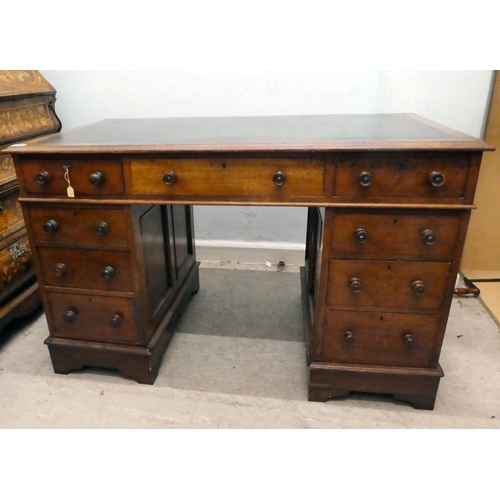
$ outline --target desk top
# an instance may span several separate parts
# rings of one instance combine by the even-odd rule
[[[12,154],[89,153],[218,152],[267,152],[278,151],[301,152],[319,152],[361,150],[490,150],[494,149],[481,140],[456,131],[412,114],[362,114],[358,115],[331,115],[169,118],[119,119],[105,120],[63,132],[56,135],[31,141],[25,145],[13,146],[4,151]]]

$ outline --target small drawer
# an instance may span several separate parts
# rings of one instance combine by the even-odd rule
[[[440,260],[451,260],[454,250],[461,218],[461,214],[432,215],[387,213],[383,214],[365,213],[336,213],[333,218],[330,256],[350,256],[372,258],[379,256],[396,257],[409,259],[419,257]]]
[[[265,199],[269,197],[297,198],[307,196],[322,196],[324,190],[325,160],[274,158],[261,158],[239,159],[230,158],[226,159],[180,159],[134,160],[130,161],[133,194],[185,196],[199,196],[203,192],[207,198],[213,197],[250,196],[254,199]]]
[[[69,167],[68,174],[76,198],[80,196],[119,195],[125,193],[122,165],[121,160],[109,159],[91,160],[93,159],[62,158],[42,160],[33,160],[21,157],[17,160],[25,189],[28,194],[67,196],[68,183],[65,179],[65,167]]]
[[[325,326],[322,346],[321,361],[337,363],[390,366],[421,367],[433,367],[433,359],[435,339],[440,323],[440,315],[433,315],[390,313],[358,312],[327,310],[325,318]]]
[[[99,342],[107,342],[117,344],[141,344],[141,333],[137,326],[137,316],[133,299],[100,296],[54,293],[48,293],[48,300],[52,322],[53,336],[59,338]]]
[[[123,209],[84,208],[79,207],[73,208],[61,207],[29,206],[28,209],[31,226],[36,242],[46,242],[62,244],[81,244],[101,247],[108,246],[127,246],[127,216]]]
[[[378,261],[331,259],[329,264],[327,296],[327,305],[335,307],[384,310],[393,309],[404,309],[424,311],[439,311],[442,305],[451,266],[450,262],[409,262],[384,260]]]
[[[464,198],[470,164],[470,156],[456,155],[443,157],[437,156],[433,157],[415,155],[411,156],[355,156],[337,161],[333,196],[365,199],[376,198],[409,198],[431,202],[446,199],[458,201]]]
[[[86,250],[44,247],[39,247],[38,254],[41,265],[44,283],[49,286],[111,291],[133,292],[133,283],[130,266],[130,257],[128,252],[100,250]]]

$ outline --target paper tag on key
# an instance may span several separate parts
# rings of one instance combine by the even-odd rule
[[[65,166],[63,167],[65,170],[64,179],[66,180],[68,184],[67,191],[67,195],[69,198],[73,198],[75,195],[73,187],[71,186],[69,174],[69,166]]]

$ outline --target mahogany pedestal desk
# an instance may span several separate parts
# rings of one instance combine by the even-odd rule
[[[49,137],[9,147],[6,152],[12,154],[20,185],[22,206],[50,333],[46,341],[55,372],[64,374],[88,366],[112,368],[140,383],[154,384],[174,323],[199,285],[195,248],[192,205],[271,205],[308,207],[305,261],[301,276],[310,401],[322,401],[354,391],[388,393],[417,407],[432,410],[442,372],[439,359],[483,151],[491,148],[482,141],[410,114],[386,115],[344,115],[106,120]],[[69,183],[75,195],[69,198]]]

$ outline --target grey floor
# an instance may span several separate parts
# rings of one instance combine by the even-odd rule
[[[410,405],[385,395],[355,394],[325,403],[308,402],[300,297],[299,273],[201,267],[201,290],[190,303],[165,354],[157,381],[153,386],[141,385],[114,372],[89,368],[66,375],[58,375],[53,372],[47,349],[43,342],[49,333],[42,310],[27,319],[17,321],[5,329],[0,341],[0,428],[330,428],[441,428],[500,428],[500,332],[476,298],[454,298],[441,358],[445,376],[441,381],[434,411],[416,410]]]

